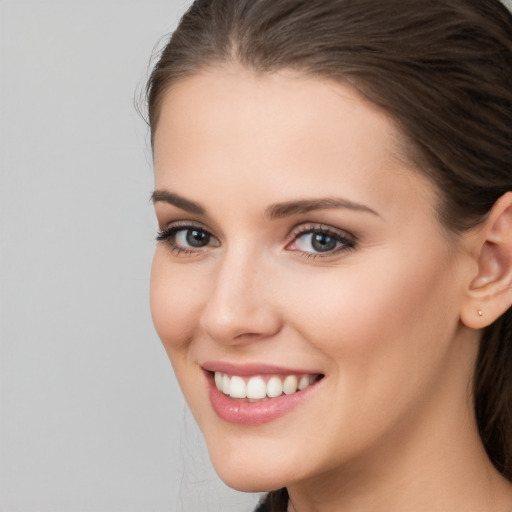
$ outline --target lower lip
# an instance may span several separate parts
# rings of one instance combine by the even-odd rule
[[[217,389],[212,375],[208,372],[207,377],[209,396],[212,406],[216,414],[222,419],[230,423],[242,425],[259,425],[270,422],[284,415],[302,403],[318,385],[320,380],[313,384],[302,390],[290,395],[283,394],[278,397],[256,402],[248,402],[238,399],[231,398]]]

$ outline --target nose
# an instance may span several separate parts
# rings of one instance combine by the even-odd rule
[[[273,300],[276,296],[274,288],[275,276],[270,268],[266,268],[255,258],[240,253],[227,255],[219,262],[208,299],[202,311],[200,325],[210,338],[219,343],[234,345],[269,338],[278,333],[282,326],[282,317]]]

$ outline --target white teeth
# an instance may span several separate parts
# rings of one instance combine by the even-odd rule
[[[295,393],[297,391],[298,381],[297,377],[294,375],[288,375],[285,379],[283,383],[283,392],[288,395]]]
[[[215,372],[214,379],[215,377],[215,383],[218,390],[222,391],[223,387],[222,385],[223,379],[223,374],[219,373],[220,372]]]
[[[266,394],[266,385],[262,377],[251,377],[247,384],[247,398],[252,399],[260,399],[265,398]]]
[[[222,382],[222,392],[229,395],[230,389],[230,377],[227,375],[223,375]]]
[[[309,376],[305,375],[303,375],[300,379],[299,383],[298,384],[298,388],[299,390],[303,390],[304,389],[310,385],[310,381]]]
[[[249,378],[245,378],[240,376],[232,376],[219,372],[214,372],[214,378],[217,389],[221,391],[225,394],[238,399],[247,399],[250,401],[255,401],[267,398],[274,398],[283,394],[290,395],[296,392],[304,389],[311,385],[317,379],[312,375],[287,375],[284,379],[278,375],[268,376],[254,376]]]
[[[267,396],[271,398],[280,396],[282,394],[283,390],[283,386],[280,378],[276,376],[272,376],[267,383],[267,390],[266,392]]]
[[[246,398],[246,385],[244,381],[241,377],[234,376],[230,378],[229,395],[234,398]]]

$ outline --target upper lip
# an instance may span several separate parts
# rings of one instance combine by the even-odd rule
[[[284,375],[303,375],[301,374],[314,375],[321,374],[321,372],[313,371],[305,369],[289,368],[276,365],[272,365],[261,363],[250,363],[236,364],[228,362],[218,361],[207,361],[200,365],[205,370],[211,372],[218,372],[225,373],[229,375],[243,376],[283,374]]]

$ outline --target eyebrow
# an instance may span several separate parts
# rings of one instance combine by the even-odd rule
[[[341,208],[370,213],[376,216],[381,217],[376,211],[365,205],[357,203],[341,198],[321,198],[317,199],[294,200],[287,202],[273,204],[266,209],[265,214],[269,219],[277,219],[293,215],[307,213],[314,210],[337,209]]]
[[[269,220],[274,220],[294,215],[307,213],[314,210],[337,209],[341,208],[369,213],[381,217],[376,211],[365,205],[347,200],[342,198],[329,197],[314,199],[294,200],[286,202],[271,204],[265,211],[265,215]],[[165,190],[155,190],[151,196],[152,203],[163,202],[170,204],[190,213],[202,215],[206,215],[206,209],[198,203],[194,202],[179,195]]]
[[[173,205],[181,209],[190,213],[203,215],[207,212],[202,206],[179,195],[165,190],[156,190],[151,194],[151,199],[153,203],[161,202],[165,202],[169,204]]]

